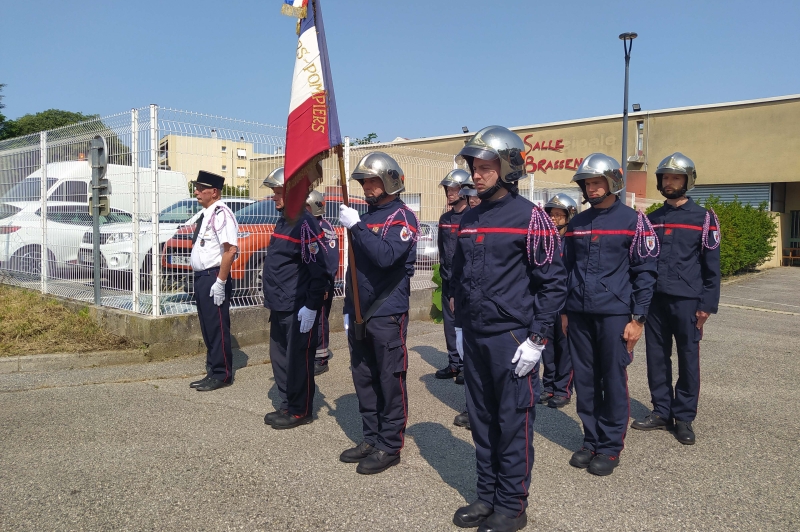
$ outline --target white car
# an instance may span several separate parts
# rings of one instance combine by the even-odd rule
[[[0,268],[10,272],[39,276],[41,272],[42,247],[41,202],[9,202],[0,204]],[[86,202],[62,202],[50,201],[47,205],[47,230],[46,250],[48,257],[48,274],[53,275],[57,269],[74,268],[77,264],[79,245],[86,231],[92,229],[92,219]],[[130,223],[132,219],[131,214],[118,209],[111,209],[109,215],[100,217],[101,226],[111,223]]]
[[[140,267],[140,287],[146,290],[150,288],[152,266],[153,224],[149,222],[139,222],[139,253],[134,257],[133,248],[133,220],[123,223],[111,223],[103,226],[100,233],[101,275],[108,280],[113,287],[127,290],[131,290],[134,259],[138,259]],[[163,209],[159,215],[159,253],[165,242],[171,238],[180,227],[194,223],[202,209],[196,199],[185,199]],[[93,232],[90,227],[82,237],[78,254],[78,262],[81,267],[89,268],[93,267]],[[234,212],[252,203],[256,200],[244,198],[222,198],[226,205]]]

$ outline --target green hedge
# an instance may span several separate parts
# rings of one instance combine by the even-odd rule
[[[441,323],[443,319],[442,308],[442,280],[439,272],[440,266],[439,264],[434,264],[432,269],[433,269],[432,281],[436,284],[436,288],[432,294],[432,305],[430,315],[434,322]]]
[[[744,205],[736,198],[731,203],[723,203],[718,197],[710,196],[703,206],[713,208],[719,218],[721,230],[720,258],[721,262],[721,275],[727,276],[746,271],[751,271],[766,262],[774,251],[775,247],[772,243],[777,236],[777,230],[772,214],[768,211],[766,201],[756,207]],[[645,211],[648,215],[663,205],[654,203]]]

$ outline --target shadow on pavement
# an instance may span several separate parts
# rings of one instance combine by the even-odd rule
[[[363,439],[362,426],[362,422],[359,410],[357,397],[355,393],[350,393],[335,399],[335,409],[326,401],[323,402],[328,409],[328,414],[333,417],[342,429],[346,436],[356,444],[360,443]]]
[[[430,346],[418,346],[411,349],[419,354],[423,360],[433,367],[436,370],[443,368],[448,366],[448,358],[447,353]]]
[[[475,489],[477,480],[475,466],[475,450],[473,446],[453,436],[450,430],[440,424],[431,422],[421,422],[407,428],[406,434],[414,439],[421,455],[449,486],[458,491],[465,501],[472,502],[476,497]]]
[[[234,346],[233,352],[233,356],[232,365],[234,372],[239,369],[243,368],[247,366],[250,358],[247,353],[239,349]]]
[[[536,405],[536,419],[534,427],[535,432],[570,451],[576,451],[580,448],[583,441],[583,434],[581,424],[558,409],[550,408],[545,405]]]
[[[647,406],[635,399],[630,398],[630,417],[633,419],[642,419],[651,413],[651,408]]]

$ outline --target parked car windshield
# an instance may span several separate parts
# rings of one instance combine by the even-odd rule
[[[165,223],[182,224],[189,220],[193,215],[202,210],[202,207],[195,198],[190,200],[182,200],[162,210],[159,216],[159,223]]]
[[[21,209],[17,207],[7,204],[0,204],[0,219],[8,218],[8,217],[12,216],[20,211]]]
[[[85,226],[92,226],[92,215],[88,213],[88,208],[83,206],[53,206],[48,209],[47,214],[48,220],[60,223]],[[111,223],[128,223],[132,222],[132,217],[130,213],[116,209],[112,209],[108,215],[100,216],[100,225]],[[41,208],[35,212],[37,216],[41,216]]]
[[[15,185],[4,194],[2,198],[3,201],[35,201],[41,199],[41,178],[26,178]],[[54,178],[47,178],[47,189],[51,187],[58,181]]]
[[[256,202],[240,210],[235,213],[236,218],[239,225],[248,224],[275,224],[279,218],[279,214],[272,199],[265,199]]]

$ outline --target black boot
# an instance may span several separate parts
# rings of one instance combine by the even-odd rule
[[[675,428],[675,436],[677,440],[681,443],[685,445],[695,445],[695,434],[693,430],[691,422],[680,421],[676,421]]]
[[[642,420],[636,420],[631,424],[631,428],[639,430],[649,431],[652,430],[667,430],[671,425],[671,420],[666,420],[655,414],[656,413],[651,413]]]
[[[454,421],[454,425],[465,428],[468,430],[471,430],[469,419],[467,410],[465,411],[455,417]]]
[[[619,456],[612,456],[601,454],[597,454],[588,466],[588,472],[600,476],[605,476],[610,475],[619,463]]]
[[[552,392],[542,391],[538,403],[540,404],[547,405],[550,400],[555,396]]]
[[[268,425],[272,425],[275,420],[282,415],[287,415],[289,411],[281,409],[282,410],[277,410],[269,413],[265,415],[264,422]]]
[[[190,388],[196,388],[202,385],[203,385],[211,378],[210,375],[207,375],[201,379],[194,381],[190,383]]]
[[[470,528],[475,527],[481,524],[493,513],[493,509],[489,507],[481,501],[477,500],[469,505],[459,508],[455,513],[453,519],[453,523],[460,528]]]
[[[573,454],[569,462],[570,465],[577,468],[583,469],[587,468],[592,461],[595,456],[595,452],[582,447],[581,449]]]
[[[340,461],[347,463],[356,463],[367,457],[375,450],[373,446],[365,442],[362,442],[355,447],[348,449],[341,453],[340,457]]]
[[[330,370],[327,361],[324,362],[315,362],[314,369],[314,376],[318,376]]]
[[[454,382],[458,385],[464,385],[464,373],[462,369],[455,378]]]
[[[295,428],[299,426],[312,423],[313,419],[312,415],[302,416],[294,415],[287,413],[282,413],[274,419],[271,425],[273,429],[279,430]]]
[[[364,459],[360,461],[355,471],[360,474],[375,474],[380,473],[392,466],[397,465],[400,461],[400,454],[389,454],[381,450],[376,450]]]
[[[570,403],[570,398],[563,396],[554,396],[547,402],[547,406],[551,408],[561,408],[565,406]]]
[[[478,529],[478,532],[515,532],[524,528],[527,523],[527,517],[526,513],[523,513],[519,516],[515,518],[509,517],[499,512],[495,512],[482,523]]]
[[[452,366],[448,366],[448,367],[440,369],[435,372],[435,378],[440,379],[448,379],[453,378],[457,376],[459,372],[456,368]]]

